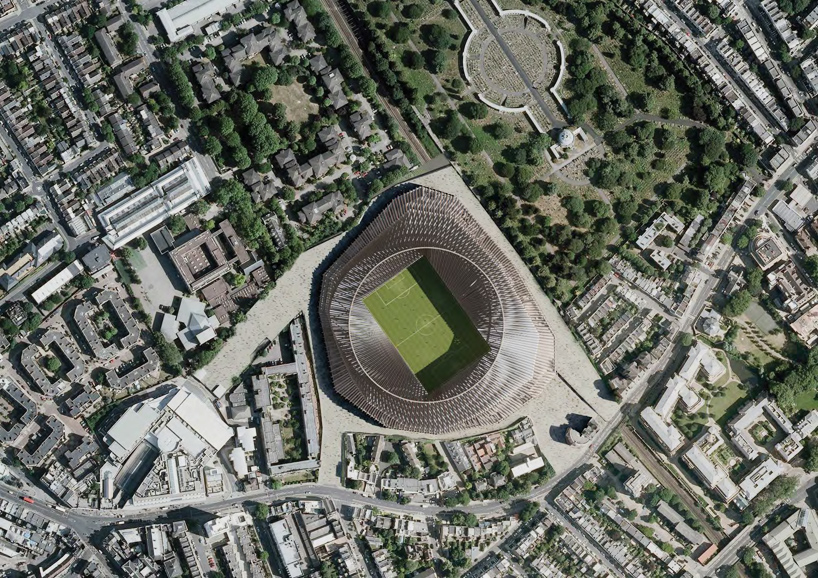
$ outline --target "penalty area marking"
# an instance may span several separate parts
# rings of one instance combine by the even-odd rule
[[[376,292],[381,302],[384,307],[389,307],[394,301],[398,300],[403,299],[409,296],[413,288],[419,285],[415,282],[407,288],[397,295],[388,301],[384,300],[381,294],[381,289],[392,289],[386,286],[382,287]]]

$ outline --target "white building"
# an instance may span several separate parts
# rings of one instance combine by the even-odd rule
[[[193,157],[161,177],[148,186],[129,194],[99,213],[98,217],[106,233],[102,240],[112,249],[118,249],[133,239],[156,227],[173,215],[177,214],[210,192],[209,182],[198,159]]]
[[[726,368],[707,344],[698,341],[695,346],[691,349],[682,368],[679,370],[678,375],[689,382],[696,378],[700,369],[704,371],[705,376],[708,382],[712,383],[716,381],[726,373]]]
[[[300,578],[304,573],[306,563],[303,559],[299,545],[300,541],[289,524],[287,519],[283,519],[270,524],[270,529],[283,566],[289,578]]]
[[[100,474],[108,499],[113,500],[115,491],[111,484],[134,494],[125,496],[133,506],[155,506],[172,502],[188,502],[205,498],[211,492],[220,492],[205,485],[205,471],[217,453],[232,437],[232,430],[222,420],[215,408],[195,391],[195,385],[181,379],[171,383],[176,386],[169,393],[130,406],[102,438],[109,450],[109,462],[104,465]]]
[[[217,337],[215,330],[221,325],[215,315],[208,317],[205,312],[205,304],[194,298],[182,297],[176,316],[165,313],[162,320],[161,329],[162,334],[170,342],[174,342],[177,338],[186,351],[193,349]]]
[[[237,0],[187,0],[171,8],[158,10],[157,14],[166,32],[169,42],[172,43],[195,33],[195,27],[200,23],[214,16],[225,13],[230,7],[237,3]]]
[[[76,260],[63,269],[32,293],[32,299],[39,305],[66,286],[72,280],[84,271],[84,267],[80,261]]]
[[[756,445],[750,433],[750,428],[764,418],[765,414],[773,420],[788,436],[794,432],[794,427],[775,402],[766,397],[758,400],[754,400],[741,407],[738,414],[731,421],[728,425],[727,431],[732,436],[731,440],[747,459],[753,460],[760,455],[759,449]]]
[[[768,457],[743,479],[739,485],[742,497],[748,502],[754,498],[763,490],[775,479],[783,473],[784,469],[783,465],[775,459]]]
[[[725,469],[720,465],[711,460],[710,455],[697,443],[692,446],[682,457],[694,470],[707,487],[721,495],[725,502],[732,500],[739,493],[739,488],[733,483]],[[715,451],[715,447],[708,448],[710,452]]]

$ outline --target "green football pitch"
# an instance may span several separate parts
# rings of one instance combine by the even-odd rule
[[[362,300],[365,305],[421,383],[428,392],[435,390],[464,368],[489,351],[488,345],[432,266],[425,258],[421,258],[386,282]]]

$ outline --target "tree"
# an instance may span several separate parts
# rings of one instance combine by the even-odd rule
[[[380,0],[374,0],[368,4],[367,7],[368,12],[375,18],[384,19],[388,17],[390,13],[390,8],[388,3],[384,1]]]
[[[409,4],[404,7],[402,13],[404,17],[410,20],[415,20],[420,18],[423,14],[423,9],[420,5],[416,4]]]
[[[481,102],[470,101],[463,103],[460,107],[460,111],[463,115],[472,120],[483,119],[487,117],[489,112],[487,105]]]
[[[410,28],[404,23],[394,23],[390,29],[390,37],[394,42],[402,44],[406,42],[410,39]]]
[[[744,313],[752,302],[752,296],[747,289],[742,289],[730,297],[723,310],[724,315],[731,317],[736,317]]]
[[[167,77],[177,96],[177,101],[185,114],[189,114],[195,103],[195,97],[193,87],[182,66],[181,62],[176,55],[168,53],[163,61]]]
[[[163,335],[159,332],[153,333],[155,349],[159,358],[165,367],[171,373],[177,374],[180,373],[183,361],[183,357],[175,343],[167,341]]]
[[[328,560],[324,560],[321,564],[320,569],[321,578],[338,578],[337,571],[332,563]]]
[[[411,69],[417,70],[422,68],[424,64],[424,60],[422,56],[419,52],[412,50],[408,49],[403,52],[402,56],[402,60],[405,66]]]
[[[61,367],[61,363],[57,358],[52,356],[49,356],[45,359],[44,364],[46,370],[53,374],[57,373]]]
[[[433,74],[438,74],[444,71],[447,60],[446,53],[441,50],[435,51],[427,51],[427,69]]]
[[[269,506],[264,503],[255,503],[255,510],[254,514],[255,518],[261,521],[266,521],[270,514]]]
[[[128,56],[133,56],[136,52],[138,41],[138,37],[134,29],[134,25],[127,21],[118,31],[119,40],[119,51]]]
[[[684,347],[688,347],[692,346],[693,342],[693,335],[687,332],[683,332],[681,336],[681,342]]]
[[[804,267],[809,276],[813,279],[814,282],[818,283],[818,255],[812,255],[804,258]]]
[[[230,274],[228,279],[231,285],[235,287],[240,287],[244,285],[246,281],[246,276],[242,273],[233,273],[235,274]]]
[[[257,92],[267,89],[276,83],[278,79],[278,73],[277,69],[271,66],[259,66],[254,68],[253,67],[252,78],[252,84]]]
[[[525,501],[525,505],[520,512],[519,517],[522,522],[527,522],[536,515],[539,510],[539,502]]]
[[[745,168],[751,168],[757,164],[758,158],[758,153],[752,145],[748,143],[742,143],[739,147],[737,153],[739,163]]]
[[[701,148],[701,153],[704,161],[709,163],[719,158],[725,149],[725,137],[723,132],[710,127],[706,127],[698,132],[698,143]]]
[[[501,121],[497,121],[488,127],[489,132],[498,140],[503,140],[508,138],[513,135],[514,132],[511,126]]]
[[[431,48],[439,50],[443,50],[448,49],[451,42],[451,37],[448,31],[442,26],[438,24],[432,24],[423,26],[422,31],[424,42]]]
[[[170,232],[176,237],[186,230],[186,225],[184,220],[181,216],[177,215],[173,215],[167,221]]]
[[[818,471],[818,441],[811,439],[806,443],[806,454],[804,462],[804,469],[810,472],[814,472]]]
[[[399,457],[396,452],[389,450],[384,450],[381,454],[381,461],[391,465],[397,465],[400,461]]]
[[[76,285],[79,289],[83,290],[88,289],[94,284],[94,279],[90,275],[84,274],[79,276],[76,281]]]

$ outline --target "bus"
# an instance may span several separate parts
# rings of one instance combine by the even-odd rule
[[[59,505],[54,505],[52,506],[54,510],[64,513],[66,513],[66,509],[63,507]]]
[[[28,503],[32,504],[34,503],[34,499],[28,496],[24,496],[23,498],[22,496],[22,500]]]

